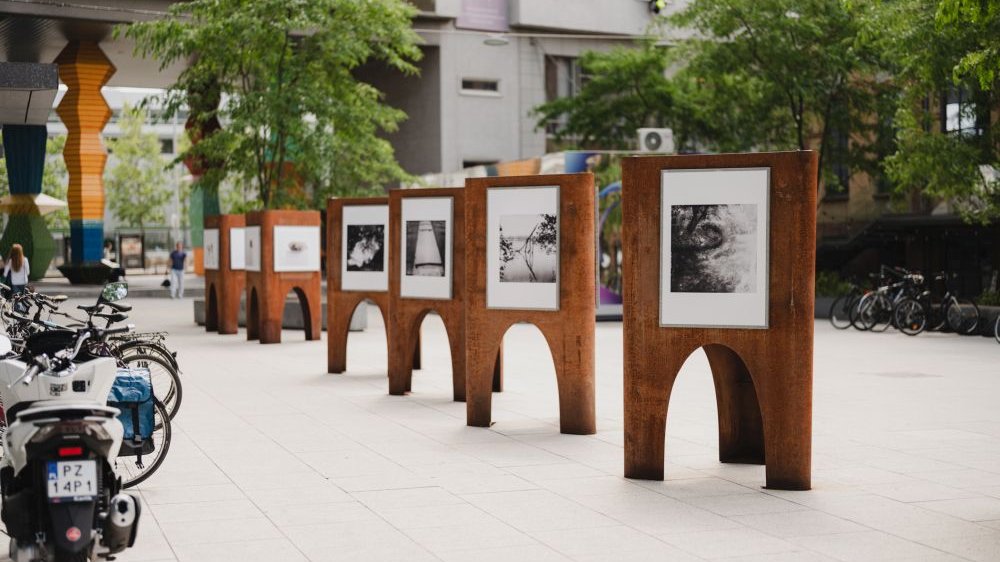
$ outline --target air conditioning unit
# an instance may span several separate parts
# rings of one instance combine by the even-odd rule
[[[638,128],[639,152],[646,153],[674,153],[675,151],[672,129],[668,128]]]

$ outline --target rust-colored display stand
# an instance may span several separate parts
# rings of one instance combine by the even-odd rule
[[[451,299],[408,297],[401,296],[401,276],[405,261],[402,251],[402,236],[398,234],[390,237],[389,278],[389,322],[392,326],[393,337],[388,340],[388,369],[390,394],[401,395],[411,391],[412,374],[415,358],[419,358],[420,330],[423,320],[430,311],[436,312],[444,323],[450,344],[452,364],[453,396],[454,401],[465,401],[466,392],[465,255],[465,190],[461,188],[440,188],[436,189],[393,190],[389,194],[389,219],[396,233],[405,232],[402,215],[402,203],[404,199],[428,198],[450,198],[452,202],[452,228],[451,277]],[[494,365],[494,391],[501,391],[501,351]]]
[[[543,334],[550,349],[557,377],[561,432],[571,434],[592,434],[596,432],[595,395],[596,267],[596,196],[593,174],[575,174],[478,178],[466,180],[466,324],[467,330],[466,381],[467,423],[471,426],[488,427],[491,423],[492,386],[497,355],[504,335],[513,324],[522,322],[534,324]],[[558,186],[558,310],[531,310],[488,307],[487,280],[488,191],[492,188],[541,187]],[[525,208],[521,212],[530,214],[533,210]]]
[[[303,226],[321,228],[321,214],[316,211],[269,210],[246,213],[247,261],[246,280],[247,340],[259,340],[261,344],[280,343],[286,297],[291,291],[297,295],[302,309],[306,340],[318,340],[321,336],[321,271],[318,262],[314,271],[276,271],[275,227],[296,227]],[[252,249],[254,226],[260,230],[259,250]],[[260,258],[255,271],[255,255]]]
[[[213,229],[218,231],[218,266],[214,268],[205,267],[205,329],[210,332],[216,331],[220,334],[236,334],[238,330],[238,320],[241,300],[246,282],[244,264],[232,264],[232,229],[245,229],[245,215],[207,215],[204,219],[204,227],[206,231]],[[237,240],[237,244],[244,244],[244,240]],[[239,254],[244,251],[240,247]]]
[[[327,205],[327,318],[328,346],[328,373],[342,373],[346,371],[347,355],[347,343],[350,324],[356,308],[361,303],[367,300],[375,304],[379,309],[385,324],[387,343],[392,341],[392,326],[390,319],[389,290],[343,290],[342,285],[342,260],[347,259],[343,254],[343,210],[345,206],[369,206],[388,205],[388,197],[379,198],[330,198]],[[413,368],[420,369],[420,349],[419,337],[414,347],[412,362]],[[395,234],[390,221],[385,232],[386,240],[391,240]]]
[[[699,348],[704,348],[713,373],[719,425],[720,462],[766,464],[766,487],[775,489],[806,490],[811,487],[811,442],[817,157],[814,152],[799,152],[626,158],[623,163],[623,205],[625,477],[663,480],[667,409],[673,384],[685,360]],[[769,273],[766,328],[666,327],[660,326],[661,270],[661,211],[661,185],[663,170],[731,169],[769,168]],[[714,310],[703,311],[710,318]]]

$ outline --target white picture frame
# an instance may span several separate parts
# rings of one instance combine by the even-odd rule
[[[230,270],[235,271],[246,270],[246,229],[243,227],[234,227],[230,229],[229,239],[230,243]]]
[[[398,226],[400,239],[400,297],[405,298],[448,300],[453,299],[453,237],[454,197],[403,197],[401,201],[401,220]]]
[[[321,267],[321,235],[319,226],[285,225],[274,225],[273,230],[273,267],[275,272],[319,272]]]
[[[204,252],[203,265],[206,270],[218,270],[220,267],[220,230],[216,228],[206,229],[203,232],[203,248]]]
[[[659,319],[661,327],[769,328],[769,295],[770,167],[758,168],[710,169],[683,169],[663,170],[661,176],[660,263],[660,302]]]
[[[539,310],[558,311],[560,307],[560,280],[561,238],[560,187],[543,185],[520,187],[491,187],[487,189],[487,236],[486,267],[487,309]]]
[[[389,214],[388,205],[344,205],[342,215],[341,258],[341,291],[388,292],[389,240]]]
[[[261,257],[261,226],[249,226],[245,228],[245,270],[257,272],[261,271],[262,266]]]

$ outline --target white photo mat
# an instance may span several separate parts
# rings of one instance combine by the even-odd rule
[[[404,298],[419,298],[449,300],[453,298],[452,288],[453,284],[453,229],[454,208],[453,197],[403,197],[401,201],[401,220],[398,226],[400,234],[400,296]],[[407,275],[407,261],[411,251],[415,251],[415,248],[411,248],[408,240],[408,224],[410,222],[428,221],[444,221],[444,269],[443,276],[431,276]]]
[[[230,270],[237,271],[246,269],[246,231],[244,227],[234,227],[230,229],[229,239],[230,255]]]
[[[273,229],[273,250],[274,256],[273,267],[275,272],[319,272],[321,267],[320,226],[280,225],[275,225]]]
[[[260,272],[262,267],[261,260],[261,226],[248,226],[245,230],[245,269],[249,271]]]
[[[660,265],[660,326],[670,327],[768,328],[768,316],[770,201],[770,168],[737,168],[733,169],[681,169],[663,170],[661,176]],[[754,243],[732,250],[750,257],[743,261],[755,260],[754,274],[743,280],[742,292],[672,292],[672,282],[680,272],[672,272],[672,210],[674,206],[688,207],[719,206],[738,209],[747,214],[747,220],[753,224]],[[716,228],[715,232],[726,233],[726,229]]]
[[[560,307],[561,216],[559,186],[528,186],[524,187],[487,187],[487,235],[486,242],[487,308],[494,309],[541,310],[558,311]],[[548,260],[554,260],[554,267],[548,270],[554,272],[552,282],[521,282],[501,281],[500,230],[502,221],[509,217],[521,218],[543,214],[554,214],[556,218],[556,252],[544,258]]]
[[[341,231],[341,291],[360,291],[383,292],[388,291],[389,225],[389,214],[388,205],[345,205],[343,209]],[[349,264],[352,260],[351,248],[348,248],[349,233],[352,226],[367,226],[370,225],[383,225],[382,238],[380,242],[382,255],[381,270],[363,271],[349,269]]]
[[[219,229],[213,228],[211,229],[204,229],[203,234],[203,241],[204,255],[203,262],[205,270],[218,270],[220,267],[220,233]]]

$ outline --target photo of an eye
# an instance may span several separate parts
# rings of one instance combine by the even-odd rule
[[[293,252],[300,252],[305,250],[305,244],[301,242],[296,242],[289,243],[289,249]]]

